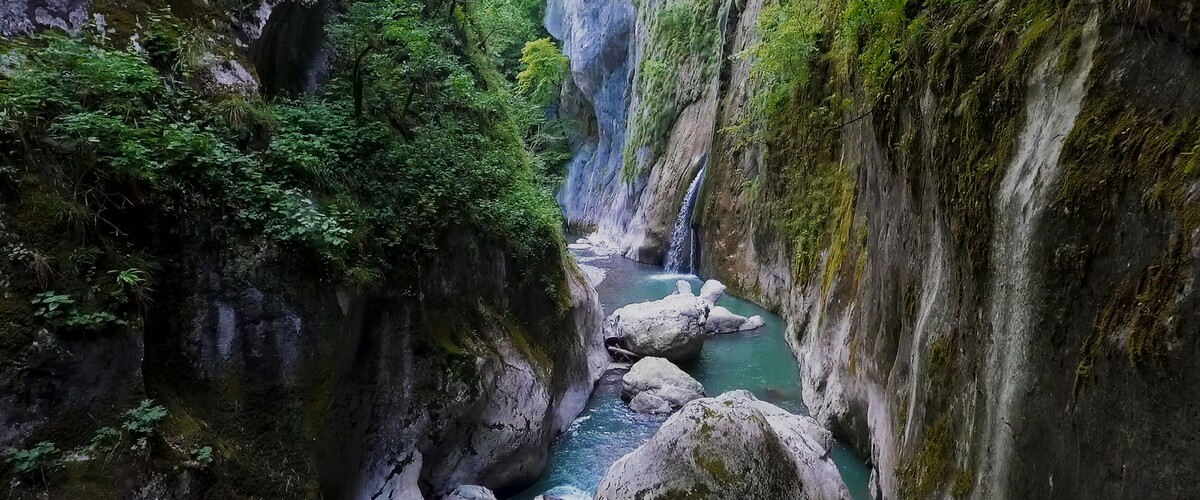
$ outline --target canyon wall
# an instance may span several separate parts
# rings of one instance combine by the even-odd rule
[[[38,442],[54,442],[62,460],[43,479],[15,476],[7,465],[0,472],[15,498],[438,498],[461,484],[480,484],[502,493],[520,491],[542,473],[551,442],[583,408],[608,359],[601,340],[603,310],[594,289],[560,243],[531,260],[467,220],[456,224],[428,245],[437,250],[405,257],[413,261],[369,284],[353,285],[328,270],[326,261],[262,235],[232,229],[230,220],[204,211],[190,214],[139,204],[130,208],[135,234],[113,249],[88,238],[81,221],[61,215],[75,203],[49,160],[0,172],[0,452],[31,448]],[[219,85],[219,92],[299,92],[319,83],[325,12],[322,2],[265,2],[211,34],[218,47],[199,83]],[[113,10],[111,3],[29,2],[18,11],[0,12],[19,34],[47,26],[89,30],[123,41],[147,39],[138,35],[137,12]],[[61,304],[38,309],[37,296],[85,297],[125,294],[125,287],[136,287],[137,297],[90,330],[49,317],[61,305],[72,320],[88,320],[83,310]],[[166,409],[145,445],[130,443],[127,412],[148,399]],[[118,271],[104,272],[115,253],[140,266],[120,285]],[[96,28],[52,22],[56,11],[68,18],[105,19]],[[109,449],[92,440],[109,427],[123,439]],[[188,12],[207,22],[214,6]]]
[[[855,22],[862,13],[832,2],[746,2],[732,5],[707,26],[720,33],[721,51],[691,55],[721,61],[715,82],[672,89],[670,102],[688,102],[656,138],[671,143],[634,177],[646,180],[622,247],[639,260],[660,260],[684,190],[700,164],[708,165],[694,221],[702,243],[700,272],[787,316],[793,348],[802,368],[805,399],[812,413],[859,449],[874,464],[876,493],[888,498],[975,497],[979,498],[1189,496],[1197,492],[1185,471],[1196,468],[1197,332],[1198,210],[1197,121],[1200,117],[1197,5],[1193,2],[1070,3],[1020,2],[903,3],[886,22],[900,26],[892,31]],[[780,5],[812,8],[812,51],[805,82],[789,92],[783,111],[765,116],[753,101],[765,91],[753,68],[764,10],[777,17]],[[656,18],[678,2],[639,2],[636,33],[653,32]],[[645,68],[657,49],[638,46],[635,67]],[[645,97],[635,82],[631,110]],[[878,39],[886,57],[871,59]]]

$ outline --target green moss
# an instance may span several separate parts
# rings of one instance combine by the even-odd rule
[[[714,492],[709,489],[707,485],[701,483],[689,489],[670,488],[657,495],[650,497],[658,500],[701,500],[713,498]],[[634,500],[640,500],[645,497],[638,495]]]
[[[896,475],[900,485],[900,497],[906,499],[921,499],[934,498],[936,493],[942,488],[949,473],[954,447],[951,422],[948,414],[942,414],[932,428],[926,433],[917,456],[904,460],[897,466]]]
[[[1082,342],[1073,388],[1076,396],[1087,387],[1096,364],[1110,350],[1110,346],[1124,342],[1126,358],[1132,368],[1156,368],[1167,356],[1167,346],[1173,342],[1178,331],[1177,317],[1180,313],[1176,301],[1176,291],[1180,289],[1180,282],[1187,278],[1187,249],[1192,247],[1188,237],[1180,237],[1158,261],[1152,264],[1139,276],[1116,287],[1107,303],[1100,310],[1094,322],[1092,332]]]
[[[1094,319],[1092,332],[1081,343],[1074,385],[1076,395],[1087,387],[1096,364],[1113,346],[1124,345],[1126,357],[1133,368],[1153,368],[1165,357],[1167,347],[1179,330],[1175,320],[1178,314],[1174,294],[1188,274],[1186,249],[1194,247],[1193,235],[1200,226],[1200,208],[1188,201],[1190,187],[1200,176],[1196,167],[1200,141],[1200,116],[1175,117],[1136,110],[1121,94],[1110,91],[1095,92],[1085,104],[1063,149],[1063,174],[1055,204],[1064,213],[1105,213],[1112,210],[1114,188],[1118,186],[1147,186],[1151,189],[1145,202],[1149,208],[1166,212],[1179,223],[1179,230],[1155,261],[1141,272],[1114,287],[1109,297]]]
[[[497,320],[506,329],[510,341],[523,358],[532,365],[536,373],[547,380],[553,372],[554,363],[545,350],[539,345],[531,341],[529,336],[510,316],[497,316]]]
[[[698,449],[693,449],[692,457],[695,464],[707,473],[719,486],[724,486],[734,484],[737,478],[728,468],[723,460],[717,457],[703,455]]]
[[[687,105],[702,98],[720,65],[720,21],[724,19],[722,8],[725,2],[696,0],[665,0],[659,5],[638,4],[639,18],[648,25],[649,35],[639,61],[633,87],[639,96],[638,105],[632,112],[632,122],[623,152],[623,177],[628,180],[640,175],[664,153],[670,129]]]
[[[938,390],[940,395],[947,395],[953,392],[954,387],[953,383],[957,375],[959,349],[957,343],[957,336],[951,334],[936,339],[931,345],[928,365],[929,377],[934,388]]]
[[[973,491],[974,485],[974,476],[973,471],[969,469],[960,470],[955,474],[951,489],[951,493],[957,498],[966,498],[970,496]]]

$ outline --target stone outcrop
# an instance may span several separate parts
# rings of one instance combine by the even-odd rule
[[[91,20],[92,0],[6,0],[0,7],[0,36],[11,37],[30,34],[36,31],[53,28],[74,32]]]
[[[443,500],[496,500],[496,497],[492,491],[484,487],[475,485],[460,485],[453,490],[450,494],[446,496]]]
[[[444,492],[459,484],[476,484],[498,491],[537,479],[545,463],[550,442],[582,410],[607,361],[600,334],[601,313],[597,296],[579,270],[567,268],[567,290],[573,307],[558,321],[551,303],[528,299],[544,289],[529,282],[516,289],[503,255],[496,249],[466,240],[444,248],[444,256],[425,269],[437,279],[426,293],[432,310],[456,312],[436,319],[420,319],[418,305],[384,295],[350,300],[346,326],[350,341],[326,420],[328,427],[321,445],[323,489],[328,497],[359,497],[403,489],[396,471],[416,467],[426,493]],[[422,460],[397,467],[397,458],[418,451]],[[386,407],[387,420],[370,417]],[[550,322],[541,324],[523,318],[544,318]]]
[[[695,295],[689,282],[681,280],[676,283],[676,290],[663,299],[627,305],[613,312],[605,321],[605,338],[617,338],[624,348],[638,355],[660,357],[676,362],[685,361],[699,355],[706,335],[754,330],[765,325],[762,316],[742,317],[715,303],[725,294],[726,286],[715,280],[708,280],[702,287],[699,296]]]
[[[631,410],[641,413],[652,413],[659,414],[670,413],[680,408],[690,401],[704,397],[704,390],[702,384],[666,359],[654,357],[646,357],[635,363],[623,377],[622,397],[629,400]]]
[[[718,278],[736,292],[786,316],[788,337],[803,369],[804,398],[818,420],[848,439],[874,464],[878,490],[884,497],[949,495],[1033,497],[1066,496],[1195,496],[1198,487],[1179,478],[1200,465],[1189,452],[1200,416],[1200,366],[1193,358],[1199,336],[1194,282],[1200,271],[1200,231],[1196,230],[1197,181],[1177,173],[1192,162],[1200,100],[1191,89],[1200,78],[1195,55],[1200,44],[1200,9],[1194,1],[1052,8],[1038,19],[1053,19],[1056,29],[1042,33],[1029,23],[1010,25],[1026,2],[983,3],[955,12],[910,1],[904,15],[965,36],[965,43],[918,50],[887,83],[882,102],[861,86],[863,66],[829,67],[825,53],[813,60],[814,79],[799,93],[814,112],[834,93],[856,105],[836,112],[831,124],[784,135],[770,146],[722,131],[687,144],[704,144],[705,179],[694,222],[701,237],[700,273]],[[747,0],[722,25],[724,65],[714,111],[681,113],[670,129],[731,131],[753,120],[752,99],[761,93],[751,75],[753,57],[727,57],[752,50],[763,1]],[[645,227],[669,228],[695,164],[668,162],[651,167],[641,206]],[[801,210],[814,200],[790,197],[789,177],[845,169],[827,180],[849,186],[812,220],[794,220],[776,210]],[[799,245],[787,225],[816,221],[822,239]],[[793,148],[807,140],[829,157],[805,162]],[[1124,437],[1110,448],[1091,444],[1112,434]],[[848,68],[850,81],[828,84]],[[1135,467],[1149,458],[1163,467]],[[643,248],[654,248],[656,238],[647,236]],[[636,252],[651,262],[654,251]]]
[[[686,361],[699,355],[704,343],[705,333],[703,327],[708,311],[705,303],[695,296],[675,293],[660,300],[627,305],[614,311],[605,321],[605,337],[617,337],[625,348],[639,355],[661,357],[675,362]]]
[[[703,301],[710,307],[714,306],[719,299],[724,296],[726,290],[726,286],[717,280],[709,279],[702,286],[699,297]]]
[[[187,499],[244,492],[320,491],[328,498],[358,498],[384,492],[391,498],[408,499],[444,496],[463,483],[498,489],[517,487],[536,478],[542,471],[550,443],[581,411],[608,360],[602,345],[602,310],[594,290],[573,263],[548,261],[535,272],[562,277],[565,300],[548,296],[541,281],[514,277],[501,247],[467,231],[458,231],[441,244],[446,257],[425,262],[428,279],[417,284],[427,303],[385,288],[361,293],[332,289],[276,255],[231,250],[215,254],[188,254],[162,272],[193,278],[161,285],[144,329],[133,329],[82,338],[45,333],[22,354],[23,365],[0,370],[0,384],[5,390],[0,412],[0,449],[51,436],[62,450],[87,441],[99,426],[119,424],[120,414],[147,397],[168,405],[173,419],[187,419],[203,428],[195,437],[202,443],[270,443],[270,447],[246,445],[237,455],[220,455],[213,469],[199,475],[157,474],[153,469],[114,471],[123,483],[147,485],[154,499]],[[269,460],[289,473],[241,476],[230,471]],[[424,306],[444,314],[437,317],[422,314]]]
[[[650,441],[620,459],[611,466],[598,488],[596,499],[602,500],[690,498],[696,500],[742,498],[798,499],[849,499],[849,494],[830,455],[833,439],[830,433],[809,417],[795,415],[762,401],[745,391],[734,391],[715,397],[693,401],[666,421]]]
[[[716,334],[728,333],[753,330],[762,327],[765,323],[764,319],[760,316],[756,315],[751,317],[746,317],[738,315],[721,306],[715,306],[710,309],[704,325],[705,332]]]

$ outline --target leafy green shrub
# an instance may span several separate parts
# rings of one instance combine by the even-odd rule
[[[103,249],[98,256],[65,251],[58,259],[75,265],[73,277],[45,265],[43,290],[57,277],[71,283],[54,286],[78,304],[72,326],[92,328],[132,319],[153,295],[151,270],[126,258],[130,253],[154,259],[166,228],[185,228],[178,237],[234,237],[265,242],[317,263],[334,278],[361,286],[411,269],[452,226],[470,225],[505,243],[514,256],[532,262],[561,241],[561,224],[551,192],[570,153],[565,126],[547,115],[548,103],[566,71],[566,61],[529,16],[541,9],[540,1],[495,0],[469,5],[376,0],[351,3],[329,26],[330,41],[340,54],[324,92],[298,98],[200,94],[186,85],[191,48],[200,47],[168,12],[159,12],[143,43],[145,53],[51,32],[4,46],[14,70],[0,83],[0,140],[8,150],[27,152],[15,159],[0,155],[0,164],[17,164],[15,175],[44,176],[48,195],[77,210],[71,219],[78,230],[61,237],[77,247]],[[529,40],[536,49],[525,62],[526,87],[516,80],[517,53]],[[525,18],[521,25],[478,18],[485,11]],[[67,321],[69,306],[53,305],[57,321]],[[499,72],[494,67],[501,58],[510,66]],[[198,225],[211,231],[185,234]],[[109,273],[112,281],[91,278]]]
[[[68,295],[58,294],[52,291],[47,291],[36,296],[31,302],[36,308],[35,315],[49,321],[54,322],[67,314],[74,302]]]
[[[30,477],[36,474],[43,479],[46,472],[57,468],[62,465],[61,451],[57,449],[56,445],[52,442],[43,441],[38,443],[32,448],[15,450],[9,454],[6,460],[15,475]]]
[[[201,466],[206,467],[210,466],[214,460],[214,454],[213,449],[209,446],[200,447],[192,449],[189,454],[192,461]]]
[[[164,406],[154,405],[153,400],[144,400],[135,408],[124,412],[124,418],[120,428],[135,439],[134,451],[145,451],[149,445],[149,439],[155,435],[158,423],[166,417],[168,412]]]
[[[72,329],[100,330],[112,325],[125,324],[124,321],[111,312],[103,311],[83,312],[77,307],[75,302],[70,296],[48,291],[37,295],[31,302],[35,307],[35,315],[43,319],[50,325]]]
[[[108,426],[97,429],[92,438],[89,445],[93,450],[106,450],[114,448],[120,440],[121,435],[119,430]]]

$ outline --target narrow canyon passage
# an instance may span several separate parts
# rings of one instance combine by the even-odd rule
[[[667,417],[634,413],[621,398],[621,377],[625,370],[613,364],[598,383],[586,408],[553,444],[547,469],[537,483],[514,498],[518,500],[532,500],[540,494],[549,494],[567,500],[590,498],[611,464],[649,440]],[[704,385],[706,396],[712,396],[738,389],[748,390],[758,398],[795,413],[806,414],[800,391],[799,369],[784,337],[786,325],[782,318],[746,300],[726,294],[718,303],[742,316],[762,315],[766,325],[753,331],[717,335],[707,339],[699,358],[679,365]],[[631,303],[660,299],[674,291],[678,280],[686,280],[699,290],[702,281],[694,275],[667,272],[660,267],[636,262],[617,255],[607,255],[592,248],[572,250],[592,278],[603,277],[596,287],[606,314]],[[854,500],[870,499],[868,484],[870,471],[866,463],[844,443],[839,442],[833,450],[833,457]]]

